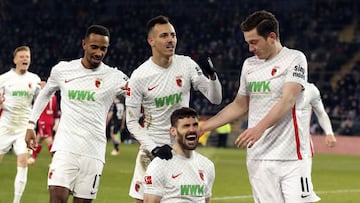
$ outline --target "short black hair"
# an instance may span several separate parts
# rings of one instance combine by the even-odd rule
[[[180,119],[192,117],[193,118],[199,118],[199,116],[197,112],[193,109],[189,107],[182,107],[182,108],[175,110],[171,115],[171,126],[174,127],[176,126],[178,120]]]
[[[165,24],[170,23],[169,18],[165,16],[161,15],[154,17],[149,20],[146,25],[146,30],[148,35],[149,34],[153,27],[157,24]]]
[[[88,27],[86,32],[85,35],[85,39],[89,37],[90,33],[91,35],[92,33],[101,35],[106,36],[110,38],[110,34],[109,29],[104,26],[100,25],[92,25]]]
[[[266,38],[271,32],[275,33],[278,39],[280,38],[279,27],[279,22],[273,14],[267,11],[263,10],[259,11],[257,11],[249,15],[241,24],[241,31],[246,32],[256,28],[258,34],[263,37]]]

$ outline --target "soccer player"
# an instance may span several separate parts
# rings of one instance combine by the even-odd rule
[[[57,132],[56,131],[56,129],[58,125],[60,113],[59,112],[57,98],[55,94],[51,96],[49,101],[46,107],[41,114],[39,119],[37,123],[37,129],[38,133],[36,139],[37,146],[36,147],[31,156],[28,160],[28,164],[32,165],[33,164],[34,164],[39,153],[41,152],[42,148],[42,143],[45,139],[46,144],[51,156],[52,156],[51,149],[53,141],[53,131]]]
[[[116,94],[125,93],[128,76],[115,68],[110,67],[102,62],[108,50],[110,39],[110,35],[109,31],[106,27],[99,25],[91,25],[87,30],[82,41],[82,46],[84,53],[82,58],[69,61],[62,61],[53,67],[47,82],[34,104],[33,110],[29,120],[28,128],[26,136],[26,142],[29,148],[35,149],[35,133],[33,129],[36,122],[51,96],[55,91],[60,90],[61,96],[61,117],[59,124],[51,150],[54,154],[49,170],[48,176],[48,185],[51,203],[60,202],[67,202],[70,192],[73,196],[73,203],[79,203],[90,202],[96,198],[102,172],[105,162],[105,154],[107,141],[105,131],[107,114]]]
[[[308,152],[309,158],[305,159],[308,163],[307,172],[309,175],[303,179],[305,187],[308,188],[310,194],[303,198],[304,202],[316,202],[320,200],[320,199],[313,190],[313,186],[311,177],[312,159],[311,159],[314,155],[313,145],[312,144],[310,134],[310,123],[312,112],[314,112],[320,125],[324,131],[326,136],[325,137],[325,142],[328,147],[334,147],[336,143],[336,139],[334,135],[332,127],[331,122],[328,115],[325,110],[321,97],[320,92],[316,86],[312,83],[307,83],[305,86],[303,100],[299,104],[297,108],[303,116],[301,120],[304,124],[304,132],[309,134],[310,144],[309,149],[310,151]]]
[[[110,133],[112,143],[113,141],[114,148],[110,154],[115,156],[120,154],[119,145],[121,142],[121,132],[124,132],[125,126],[125,100],[124,96],[120,95],[119,94],[116,98],[115,96],[113,103],[110,108],[108,115],[108,126]]]
[[[143,196],[143,183],[146,166],[154,156],[163,159],[171,159],[172,155],[171,150],[172,140],[168,132],[170,125],[169,118],[172,112],[176,109],[189,106],[190,94],[191,87],[199,91],[213,104],[220,104],[222,99],[222,91],[220,82],[217,75],[212,67],[209,63],[204,63],[200,66],[188,56],[174,54],[177,42],[176,32],[173,26],[165,16],[158,16],[149,20],[147,24],[147,41],[151,48],[152,52],[152,56],[135,70],[132,74],[129,83],[126,99],[126,117],[127,127],[141,145],[137,156],[133,179],[130,188],[129,195],[137,200],[137,202],[142,202]],[[138,122],[141,115],[141,109],[143,109],[144,121],[142,126]],[[210,77],[208,79],[200,68],[203,68],[205,73]]]
[[[212,130],[248,113],[248,128],[238,136],[235,141],[236,147],[247,148],[247,168],[254,198],[254,202],[288,202],[294,203],[303,202],[302,197],[309,194],[302,190],[301,180],[305,175],[305,169],[306,149],[309,145],[309,136],[298,129],[303,122],[298,121],[300,115],[295,108],[297,101],[302,100],[302,91],[307,81],[307,61],[305,56],[302,52],[282,46],[279,34],[279,22],[272,13],[265,11],[256,11],[247,17],[241,25],[245,40],[248,44],[250,52],[254,53],[254,56],[247,58],[244,62],[240,78],[240,86],[234,101],[204,123],[201,127],[202,131]]]
[[[173,158],[169,160],[166,160],[156,157],[148,166],[144,180],[145,181],[144,198],[144,203],[159,203],[188,202],[204,202],[209,203],[215,176],[215,170],[213,162],[204,156],[195,151],[200,136],[199,127],[199,117],[196,111],[190,108],[184,107],[174,111],[170,118],[171,122],[170,135],[174,138],[173,151],[172,150]]]
[[[40,83],[41,79],[35,74],[28,71],[31,61],[31,52],[29,46],[21,46],[16,48],[13,54],[13,60],[15,67],[0,76],[0,107],[2,110],[2,114],[0,118],[0,161],[3,157],[12,147],[17,157],[17,171],[14,184],[14,197],[13,202],[16,203],[20,202],[21,197],[25,188],[27,182],[27,178],[28,166],[27,168],[28,150],[25,141],[25,135],[27,123],[30,115],[33,100],[34,100],[41,88]]]

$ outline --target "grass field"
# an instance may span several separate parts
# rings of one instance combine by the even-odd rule
[[[318,154],[314,159],[313,164],[313,181],[315,188],[323,203],[360,203],[360,156],[324,155]],[[202,148],[198,148],[198,151],[209,157],[215,163],[216,171],[216,178],[213,190],[212,202],[217,203],[248,203],[253,202],[245,164],[245,154],[244,150],[232,149]],[[128,195],[128,191],[134,165],[135,158],[137,150],[137,145],[121,145],[121,155],[116,157],[109,155],[111,150],[111,145],[108,144],[107,159],[101,181],[100,188],[97,198],[94,202],[103,203],[127,203],[134,202]],[[29,167],[28,179],[27,186],[22,199],[22,203],[43,203],[48,202],[48,195],[46,183],[47,172],[50,159],[47,152],[43,151],[39,156],[35,165]],[[0,194],[0,203],[11,203],[13,196],[13,181],[15,176],[16,166],[16,156],[10,153],[4,157],[4,159],[0,165],[0,181],[1,185]]]

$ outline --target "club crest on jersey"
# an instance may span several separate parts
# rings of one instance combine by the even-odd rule
[[[144,180],[145,178],[145,182],[147,185],[151,185],[152,183],[152,177],[150,176],[145,176]]]
[[[177,86],[182,87],[182,76],[176,76],[176,82]]]
[[[199,175],[201,180],[204,181],[204,175],[203,170],[199,170]]]
[[[30,83],[28,83],[28,86],[30,90],[32,88],[32,84]]]
[[[141,183],[140,181],[137,181],[135,185],[135,191],[138,192],[139,192],[141,185],[140,187]]]
[[[277,72],[280,67],[278,66],[274,66],[271,71],[271,75],[274,76]]]
[[[95,80],[95,85],[98,89],[99,88],[101,87],[103,82],[102,83],[102,79],[98,78]]]

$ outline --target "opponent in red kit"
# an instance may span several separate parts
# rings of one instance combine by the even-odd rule
[[[60,113],[58,106],[57,99],[56,95],[52,95],[46,107],[40,116],[40,117],[37,124],[37,135],[36,139],[38,144],[36,148],[33,152],[31,157],[28,160],[28,164],[34,164],[36,159],[42,148],[42,143],[44,139],[48,147],[49,153],[50,151],[52,146],[53,140],[53,132],[56,132],[57,126],[59,121]],[[52,157],[52,153],[50,153],[51,155]]]

